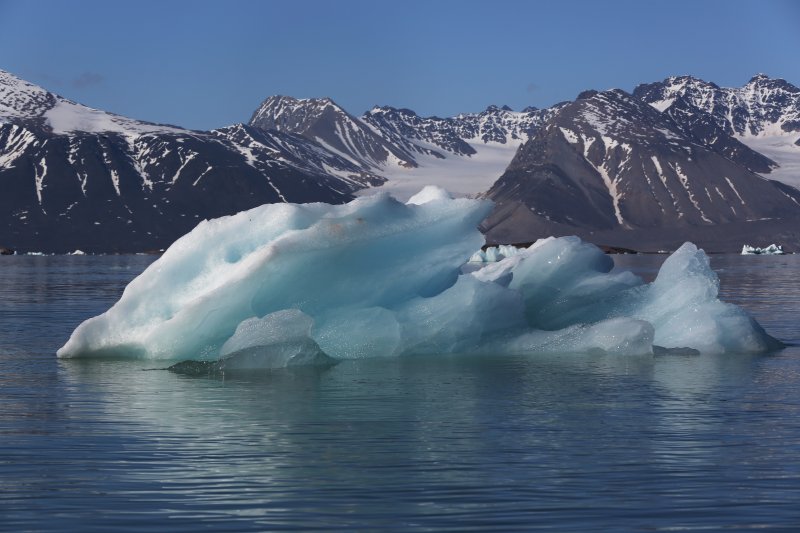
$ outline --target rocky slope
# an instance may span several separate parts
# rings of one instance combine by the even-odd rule
[[[402,199],[407,198],[429,183],[436,183],[457,194],[473,195],[485,191],[503,171],[522,143],[559,109],[561,105],[542,110],[531,108],[516,112],[507,107],[490,106],[480,113],[462,114],[451,118],[421,117],[412,110],[387,106],[376,107],[359,117],[352,116],[330,99],[299,99],[276,95],[265,100],[248,123],[253,127],[290,132],[304,136],[347,158],[362,169],[382,175],[389,180],[383,188]]]
[[[639,86],[630,94],[620,90],[586,91],[574,101],[547,108],[516,111],[504,106],[447,118],[420,116],[408,109],[379,106],[356,118],[328,98],[305,99],[277,96],[266,99],[247,123],[205,132],[139,121],[79,105],[0,70],[0,232],[0,246],[39,251],[136,251],[164,247],[201,219],[223,215],[268,202],[342,202],[379,186],[404,200],[430,182],[464,195],[484,194],[497,202],[497,209],[484,225],[491,242],[521,242],[552,234],[574,233],[630,247],[669,247],[702,234],[712,243],[738,239],[776,233],[794,239],[785,222],[800,217],[800,121],[800,90],[784,80],[758,75],[741,88],[724,88],[686,75]]]
[[[24,251],[138,251],[163,248],[203,219],[230,214],[265,203],[321,201],[339,203],[351,199],[353,191],[384,182],[381,177],[299,135],[237,125],[208,132],[195,132],[172,126],[141,122],[77,104],[0,70],[0,183],[4,191],[0,198],[0,245]]]
[[[712,122],[730,136],[758,152],[770,161],[761,161],[749,166],[753,170],[796,187],[800,186],[800,89],[783,79],[774,79],[759,73],[741,88],[726,88],[689,76],[672,77],[660,82],[640,85],[633,91],[635,96],[649,103],[655,108],[673,116],[680,123],[686,123],[678,115],[682,114],[686,117],[699,116]]]
[[[668,106],[647,105],[646,100],[617,89],[603,92],[588,91],[562,109],[523,146],[502,176],[486,194],[498,204],[496,211],[484,225],[490,240],[498,242],[528,241],[549,233],[580,233],[638,230],[642,236],[649,230],[673,228],[675,237],[690,235],[698,227],[794,218],[800,216],[800,192],[782,183],[764,178],[752,170],[769,172],[776,164],[725,132],[724,126],[702,111],[687,112],[678,96],[671,104],[677,106],[671,114]]]

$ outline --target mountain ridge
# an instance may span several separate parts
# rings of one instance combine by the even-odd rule
[[[498,203],[495,213],[483,224],[490,241],[532,240],[549,232],[588,234],[604,231],[607,239],[625,239],[624,230],[651,231],[654,239],[664,242],[663,229],[674,229],[675,237],[668,246],[680,245],[675,239],[684,238],[704,227],[774,220],[792,220],[795,225],[800,214],[800,193],[789,184],[769,178],[779,164],[752,148],[752,138],[776,135],[776,125],[790,124],[795,100],[786,101],[780,114],[766,98],[770,112],[761,112],[748,100],[747,113],[735,110],[737,92],[689,77],[677,77],[638,87],[638,96],[621,90],[587,91],[565,107],[522,148],[506,171],[485,195]],[[740,91],[747,96],[756,93],[753,85],[795,94],[799,92],[790,84],[757,76]],[[708,94],[726,97],[726,114],[716,105],[699,106],[709,102]],[[685,88],[698,87],[699,94]],[[790,134],[793,128],[780,128]]]
[[[369,194],[376,185],[403,198],[432,182],[464,195],[483,195],[499,202],[495,214],[483,224],[489,238],[542,235],[547,231],[639,232],[666,227],[690,229],[793,216],[800,194],[793,186],[800,160],[792,150],[800,149],[800,90],[784,80],[757,75],[741,88],[726,88],[686,75],[637,86],[632,92],[586,90],[574,100],[543,109],[491,105],[479,113],[463,113],[449,118],[423,117],[406,108],[376,106],[360,116],[353,116],[329,98],[268,97],[252,114],[250,121],[203,132],[130,119],[73,102],[0,70],[0,181],[8,192],[0,202],[0,245],[32,250],[136,251],[164,247],[200,219],[227,214],[266,202],[346,201],[356,194]]]
[[[72,250],[129,252],[163,248],[193,227],[199,220],[226,215],[266,203],[324,201],[338,204],[353,198],[354,191],[386,181],[297,134],[255,130],[241,124],[204,132],[144,122],[90,108],[63,98],[3,71],[0,75],[0,179],[5,193],[0,197],[0,239],[2,246],[21,250],[67,252]]]

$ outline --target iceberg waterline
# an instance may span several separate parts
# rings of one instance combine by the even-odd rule
[[[453,199],[437,188],[427,188],[404,204],[385,194],[359,198],[345,205],[311,204],[273,204],[202,223],[178,241],[128,285],[119,301],[103,314],[83,322],[56,355],[60,357],[128,357],[171,360],[194,359],[225,362],[230,368],[270,368],[349,358],[456,353],[553,353],[586,352],[629,354],[653,354],[653,346],[707,352],[764,352],[780,345],[740,308],[717,299],[719,283],[704,252],[688,242],[666,260],[654,282],[647,284],[630,272],[612,272],[613,260],[596,247],[573,237],[543,239],[514,255],[467,274],[460,269],[484,242],[477,226],[493,207],[489,201],[463,198]]]

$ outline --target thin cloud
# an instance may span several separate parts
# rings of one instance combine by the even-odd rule
[[[94,72],[87,71],[82,73],[77,77],[70,82],[76,88],[80,89],[85,88],[103,83],[105,79],[104,75]]]

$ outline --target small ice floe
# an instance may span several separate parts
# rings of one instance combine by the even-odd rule
[[[748,245],[745,244],[742,249],[741,255],[781,255],[785,254],[785,253],[781,245],[772,244],[764,248],[761,248]]]
[[[83,251],[79,249],[76,249],[76,250],[68,254],[69,255],[85,255],[87,254]]]

